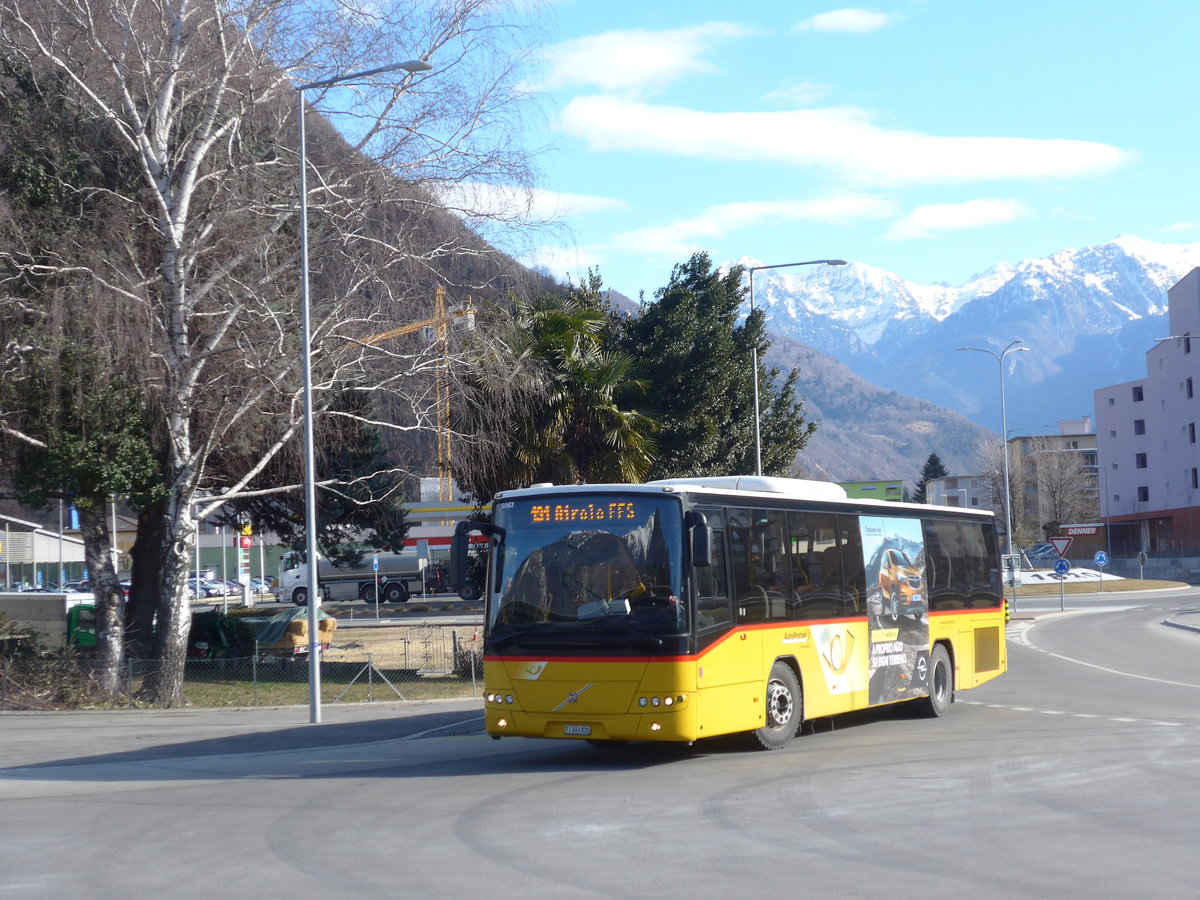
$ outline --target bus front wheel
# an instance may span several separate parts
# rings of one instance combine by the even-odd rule
[[[941,717],[947,714],[953,701],[953,672],[948,653],[943,645],[939,644],[933,648],[929,663],[929,696],[922,701],[926,714],[932,717]]]
[[[776,661],[773,666],[767,683],[765,701],[765,724],[752,733],[762,749],[775,750],[786,746],[798,732],[803,719],[803,702],[801,688],[794,671],[785,663]]]

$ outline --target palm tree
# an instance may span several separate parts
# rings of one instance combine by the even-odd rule
[[[633,363],[627,355],[604,348],[607,314],[578,289],[566,296],[545,293],[531,301],[519,301],[489,332],[499,336],[504,358],[493,355],[475,381],[473,412],[489,411],[501,452],[458,454],[460,483],[469,484],[481,500],[498,490],[544,481],[579,483],[607,481],[629,482],[642,480],[654,459],[654,420],[630,407],[626,399],[645,390],[645,382],[631,378]]]

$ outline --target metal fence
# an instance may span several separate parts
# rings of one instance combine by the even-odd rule
[[[363,702],[385,700],[417,700],[475,697],[482,693],[482,650],[472,632],[431,625],[404,629],[400,635],[382,644],[360,639],[348,628],[322,656],[320,670],[322,703]],[[115,699],[105,694],[97,661],[82,655],[0,658],[0,709],[57,709],[120,705],[137,706],[142,685],[161,663],[155,660],[127,660],[121,665]],[[185,664],[184,693],[188,703],[198,706],[272,706],[308,703],[310,663],[306,655],[254,652],[248,655],[188,659]]]

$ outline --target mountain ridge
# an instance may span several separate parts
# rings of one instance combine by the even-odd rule
[[[1166,290],[1200,263],[1200,244],[1163,244],[1124,234],[1103,244],[1060,251],[1048,257],[994,265],[959,286],[913,284],[892,273],[859,263],[764,271],[756,274],[755,305],[763,309],[769,331],[805,344],[843,364],[866,382],[957,412],[986,427],[999,430],[998,366],[956,349],[972,347],[998,354],[1014,340],[1031,352],[1009,355],[1005,374],[1009,417],[1018,430],[1040,433],[1054,430],[1058,421],[1092,414],[1092,391],[1144,375],[1144,354],[1166,323]]]

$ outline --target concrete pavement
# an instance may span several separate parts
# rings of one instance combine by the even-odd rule
[[[430,734],[479,733],[483,730],[482,699],[412,702],[379,702],[322,706],[322,723],[309,725],[309,707],[262,707],[247,709],[193,707],[163,710],[40,712],[0,711],[0,777],[5,769],[236,754],[288,751],[418,737]]]

